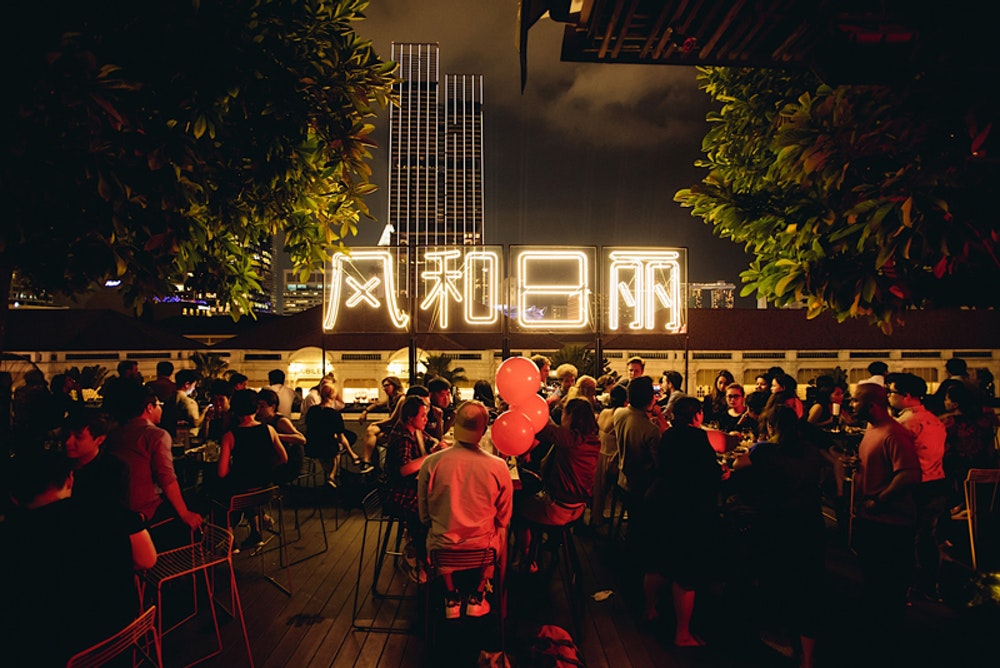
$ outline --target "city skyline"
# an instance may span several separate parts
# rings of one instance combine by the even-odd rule
[[[690,280],[700,282],[723,280],[741,286],[739,274],[750,261],[740,245],[713,237],[711,229],[673,201],[675,191],[698,183],[705,173],[692,165],[700,156],[700,141],[709,127],[704,118],[710,107],[709,97],[697,89],[694,68],[663,66],[600,65],[560,62],[561,25],[544,18],[531,29],[527,86],[522,96],[518,55],[515,42],[517,3],[465,4],[436,0],[413,7],[396,0],[385,0],[371,4],[356,29],[385,58],[391,58],[392,42],[439,43],[441,72],[482,72],[485,81],[484,124],[485,244],[561,244],[680,246],[690,250]],[[377,148],[372,155],[373,181],[381,188],[370,200],[377,222],[365,221],[352,245],[375,245],[388,218],[388,111],[375,120]],[[737,306],[753,307],[753,299],[737,299]]]

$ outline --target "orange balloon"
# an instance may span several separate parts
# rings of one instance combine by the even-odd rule
[[[532,395],[537,393],[540,383],[540,375],[537,367],[530,359],[522,357],[512,357],[503,361],[496,372],[496,387],[501,397],[511,406],[525,401]]]
[[[520,456],[529,450],[534,440],[534,432],[529,418],[522,413],[509,409],[497,417],[491,428],[491,438],[497,450],[507,456]]]
[[[548,423],[550,414],[548,405],[544,398],[536,393],[523,402],[519,402],[512,407],[512,410],[518,411],[524,414],[530,421],[535,434],[541,431]]]

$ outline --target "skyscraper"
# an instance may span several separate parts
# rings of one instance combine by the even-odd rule
[[[482,244],[484,231],[483,180],[483,83],[481,75],[446,75],[444,83],[444,104],[440,102],[439,44],[392,43],[392,59],[399,63],[397,91],[400,107],[390,109],[388,206],[388,222],[393,228],[392,242],[409,246]]]
[[[483,186],[483,76],[471,74],[460,75],[446,74],[445,79],[444,186],[444,198],[443,215],[444,229],[449,237],[448,243],[471,245],[483,244],[484,222]]]

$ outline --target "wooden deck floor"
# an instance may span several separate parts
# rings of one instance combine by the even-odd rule
[[[287,596],[260,575],[260,559],[245,553],[233,556],[255,665],[316,667],[343,666],[402,668],[430,665],[473,665],[488,620],[463,620],[439,631],[434,648],[423,641],[422,602],[378,600],[369,596],[374,549],[371,542],[361,554],[364,519],[360,510],[340,511],[340,527],[334,531],[333,508],[325,505],[329,550],[291,567],[293,595]],[[510,576],[507,647],[513,666],[531,665],[526,647],[540,623],[558,624],[573,633],[590,668],[632,666],[791,666],[790,661],[759,642],[753,623],[723,590],[700,593],[695,626],[711,645],[700,649],[677,649],[668,642],[672,632],[669,618],[660,628],[644,629],[638,623],[638,577],[620,543],[593,536],[576,536],[582,565],[581,582],[584,605],[581,624],[574,625],[567,589],[559,573]],[[928,650],[912,654],[909,665],[971,665],[955,658],[977,659],[988,650],[965,616],[944,605],[919,604],[907,611],[907,637]],[[831,622],[820,640],[819,665],[860,665],[852,642],[852,614],[858,582],[855,560],[831,533],[829,571],[831,582]],[[205,652],[214,640],[210,616],[203,610],[197,618],[164,638],[165,665],[178,666]],[[202,665],[226,667],[249,665],[238,624],[222,615],[224,652]],[[414,633],[385,633],[353,630],[353,609],[359,559],[362,565],[362,587],[359,593],[360,618],[404,629],[416,626]],[[302,539],[289,547],[292,561],[323,548],[318,518],[304,520]],[[389,593],[414,594],[417,588],[388,559],[382,582]],[[277,552],[264,556],[270,573],[277,567]],[[595,600],[592,594],[609,590],[613,593],[603,601]],[[286,508],[286,521],[291,527],[292,513]]]

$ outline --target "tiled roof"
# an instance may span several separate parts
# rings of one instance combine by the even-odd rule
[[[808,321],[804,310],[767,309],[691,309],[688,316],[688,335],[603,334],[602,347],[609,350],[697,350],[701,351],[862,350],[898,349],[921,350],[1000,349],[1000,311],[983,310],[915,311],[907,314],[906,323],[887,335],[863,320],[853,319],[838,324],[828,313]],[[203,348],[202,344],[182,336],[161,326],[108,310],[63,309],[57,310],[11,310],[4,349],[12,351],[107,350],[186,350]],[[317,307],[295,315],[245,323],[244,331],[217,344],[214,348],[230,350],[296,350],[312,346],[345,351],[392,350],[408,347],[409,335],[383,332],[341,334],[321,332],[322,307]],[[476,334],[454,332],[446,334],[417,334],[416,345],[427,350],[502,350],[504,340],[500,333]],[[585,334],[524,334],[510,333],[509,344],[512,350],[550,350],[574,343],[592,347],[596,336]]]
[[[110,310],[72,309],[13,309],[9,311],[4,349],[10,351],[99,351],[122,350],[193,350],[205,348],[202,344],[174,333],[168,332],[142,320]]]
[[[683,350],[686,346],[694,350],[711,351],[738,350],[845,350],[911,349],[922,350],[951,349],[991,349],[1000,347],[1000,311],[979,310],[915,311],[907,314],[905,326],[897,326],[890,336],[863,320],[854,319],[839,323],[827,313],[809,321],[804,310],[767,309],[690,309],[687,343],[684,335],[603,334],[603,349],[642,349]],[[317,307],[296,315],[264,323],[219,344],[217,348],[251,350],[294,350],[310,346],[341,350],[393,350],[408,346],[408,335],[376,332],[364,334],[326,334],[325,341],[321,328],[322,309]],[[463,350],[501,349],[503,342],[501,334],[469,334],[456,332],[448,334],[416,335],[417,345],[430,350]],[[510,340],[511,349],[556,349],[569,342],[593,346],[594,335],[532,334],[511,333]]]

